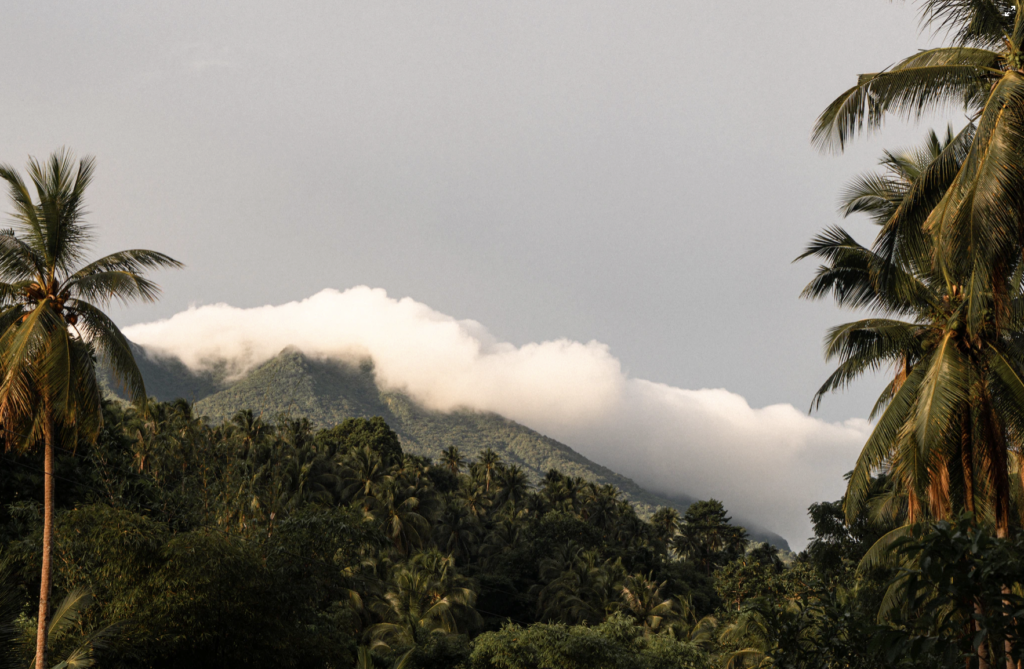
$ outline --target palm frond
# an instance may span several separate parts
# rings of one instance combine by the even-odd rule
[[[73,303],[80,316],[78,328],[95,348],[101,359],[109,364],[117,382],[121,384],[131,401],[139,404],[145,402],[146,396],[145,384],[134,358],[130,344],[113,321],[95,306],[82,300],[77,300]]]
[[[921,352],[916,325],[895,320],[883,319],[867,319],[832,328],[826,338],[825,356],[827,361],[839,357],[840,364],[819,389],[812,400],[812,409],[819,407],[824,395],[844,389],[853,381],[869,371],[876,371],[895,362],[917,359]]]
[[[16,210],[10,214],[26,236],[30,247],[34,249],[42,249],[44,245],[44,234],[40,223],[36,206],[30,193],[20,174],[11,166],[4,164],[0,164],[0,178],[6,181],[8,185],[8,194]]]
[[[45,272],[43,259],[25,242],[10,234],[0,234],[0,277],[9,282],[20,282],[44,276]]]
[[[977,99],[981,91],[986,91],[992,79],[1003,74],[994,68],[994,61],[981,58],[979,54],[963,52],[964,62],[916,65],[912,59],[902,62],[883,72],[861,75],[857,84],[831,103],[817,119],[812,135],[812,142],[821,149],[842,151],[853,136],[861,132],[879,128],[888,113],[904,118],[920,118],[925,112],[947,105],[965,107]]]
[[[918,157],[921,170],[911,182],[897,206],[888,219],[884,222],[872,248],[882,262],[878,263],[877,279],[881,290],[896,289],[904,282],[895,269],[905,267],[924,269],[932,260],[932,239],[923,229],[930,213],[941,200],[958,173],[972,145],[975,135],[975,126],[969,123],[961,131],[941,145],[935,135],[931,133],[932,146],[927,154]]]
[[[84,190],[91,181],[95,165],[91,157],[82,158],[75,174],[73,166],[74,158],[70,151],[62,149],[53,153],[47,162],[41,162],[33,158],[29,158],[28,171],[39,196],[38,210],[43,214],[38,217],[42,234],[43,247],[48,266],[64,274],[69,274],[74,266],[80,261],[91,238],[90,226],[84,223]]]
[[[863,575],[873,569],[894,568],[900,564],[900,557],[893,549],[893,543],[899,539],[911,536],[916,525],[906,523],[887,532],[874,542],[858,563],[856,570],[858,575]]]
[[[1010,71],[993,88],[978,125],[975,138],[959,172],[946,193],[927,219],[926,227],[937,234],[940,264],[955,283],[991,286],[992,273],[999,260],[1012,254],[1024,226],[1024,190],[1019,186],[1024,180],[1024,166],[1018,158],[1024,154],[1024,76]]]
[[[946,333],[942,341],[926,362],[921,363],[927,370],[922,382],[915,411],[914,426],[916,439],[921,448],[928,448],[945,440],[951,427],[958,424],[952,419],[953,415],[967,403],[969,380],[965,370],[964,359],[954,343],[954,332]]]
[[[923,25],[933,28],[936,33],[948,33],[956,45],[996,48],[1000,45],[1003,37],[1014,32],[1015,7],[1013,3],[996,0],[924,0],[921,8]]]
[[[926,374],[924,366],[920,365],[914,368],[879,419],[860,454],[849,479],[844,506],[844,511],[848,522],[852,522],[860,512],[871,490],[871,477],[891,456],[895,449],[900,435],[912,414],[918,391]]]

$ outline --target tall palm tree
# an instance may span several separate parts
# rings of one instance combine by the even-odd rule
[[[486,448],[480,455],[474,466],[477,470],[481,472],[485,482],[485,492],[489,493],[493,476],[495,471],[503,465],[499,456],[492,448]]]
[[[962,109],[973,122],[965,158],[933,208],[929,206],[925,226],[934,239],[934,262],[950,286],[956,286],[964,304],[958,315],[968,336],[979,337],[986,328],[1005,328],[1004,319],[1011,317],[1006,290],[1024,245],[1024,98],[1024,13],[1021,0],[923,0],[921,6],[923,23],[950,37],[948,46],[921,51],[877,73],[860,75],[857,84],[842,94],[818,118],[813,137],[820,146],[842,149],[855,133],[879,127],[887,116],[919,117],[926,111],[950,106]]]
[[[61,149],[43,163],[30,157],[27,170],[35,191],[35,198],[17,171],[8,165],[0,165],[0,178],[7,182],[14,228],[0,233],[0,419],[9,432],[5,441],[8,448],[26,449],[42,441],[44,450],[44,516],[42,570],[37,640],[36,667],[45,668],[49,604],[54,495],[54,451],[59,443],[72,450],[79,438],[94,440],[102,423],[101,392],[96,380],[94,354],[107,362],[131,399],[141,405],[146,399],[145,387],[127,340],[103,310],[110,302],[155,301],[159,286],[143,276],[144,270],[182,265],[164,254],[145,250],[126,250],[83,264],[92,236],[91,227],[85,222],[84,193],[95,171],[93,158],[83,158],[76,168],[71,153]]]
[[[388,481],[379,488],[374,498],[366,498],[373,503],[369,507],[371,515],[380,521],[385,535],[391,540],[396,550],[403,555],[408,555],[412,549],[423,545],[429,536],[431,525],[431,520],[428,505],[423,504],[423,499],[415,494],[415,489],[399,489],[395,481]]]
[[[529,479],[525,471],[517,465],[511,465],[498,470],[496,478],[497,486],[497,493],[495,497],[495,505],[500,509],[507,505],[519,506],[524,501],[530,489]]]
[[[368,446],[354,451],[340,463],[343,467],[341,474],[344,486],[342,496],[344,500],[363,500],[374,496],[379,488],[393,479],[378,453]],[[364,505],[370,503],[366,501]]]
[[[467,561],[473,557],[482,529],[476,519],[470,512],[462,500],[455,498],[448,501],[441,514],[435,529],[438,546],[457,558]]]
[[[669,507],[660,507],[651,517],[650,522],[654,529],[656,539],[666,545],[674,537],[677,532],[681,522],[681,517],[679,513],[676,509]]]
[[[463,464],[464,459],[459,450],[456,446],[450,446],[442,452],[441,461],[444,467],[449,470],[452,474],[458,475]]]
[[[869,211],[881,228],[873,249],[864,248],[840,227],[831,228],[814,240],[802,257],[813,256],[826,260],[803,294],[814,299],[832,293],[841,305],[871,308],[880,315],[833,328],[826,338],[826,356],[840,364],[817,393],[816,402],[826,393],[846,386],[866,371],[890,367],[895,371],[871,414],[879,419],[862,451],[849,482],[845,510],[849,521],[861,512],[872,489],[871,474],[887,469],[897,489],[907,497],[907,518],[910,523],[929,517],[944,517],[963,507],[993,521],[1000,537],[1009,529],[1011,460],[1019,454],[1024,415],[1024,266],[1019,259],[1006,267],[1011,270],[979,295],[976,288],[960,284],[932,260],[938,253],[938,234],[921,234],[899,220],[909,212],[922,213],[914,202],[933,201],[961,171],[971,155],[960,138],[948,133],[944,142],[932,135],[923,149],[905,154],[886,154],[883,174],[860,178],[847,193],[845,211]],[[977,309],[977,299],[988,299],[988,307]],[[972,309],[980,320],[971,327]],[[888,254],[886,244],[902,250]]]

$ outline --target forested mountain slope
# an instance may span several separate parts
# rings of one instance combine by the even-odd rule
[[[568,446],[497,414],[462,409],[447,413],[424,409],[403,393],[378,389],[371,360],[356,364],[314,359],[291,347],[234,381],[225,381],[224,364],[200,375],[192,372],[178,360],[147,355],[140,347],[136,356],[150,395],[165,402],[181,397],[194,402],[195,413],[206,416],[214,423],[224,422],[240,410],[248,409],[271,420],[283,415],[308,418],[316,427],[330,427],[352,417],[382,416],[400,436],[404,451],[437,459],[448,446],[456,446],[470,459],[489,447],[498,453],[505,462],[520,465],[535,483],[551,468],[598,483],[615,485],[645,517],[662,505],[684,511],[694,500],[682,491],[670,498],[648,492],[633,481],[587,459]],[[789,550],[787,541],[776,534],[737,519],[755,539]]]

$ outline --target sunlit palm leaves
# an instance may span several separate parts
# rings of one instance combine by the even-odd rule
[[[939,171],[946,182],[943,187],[913,178],[932,194],[916,207],[916,198],[901,197],[903,203],[914,201],[916,209],[929,212],[924,228],[933,237],[932,259],[950,286],[955,286],[967,296],[963,317],[968,332],[978,336],[988,320],[996,323],[1005,315],[1007,279],[1019,263],[1020,249],[1024,245],[1024,16],[1016,3],[995,0],[930,0],[922,4],[924,23],[953,40],[950,46],[920,52],[879,73],[862,75],[856,85],[834,101],[819,117],[813,139],[822,147],[842,149],[855,133],[879,127],[887,115],[915,117],[933,108],[961,109],[977,128],[954,153],[967,149],[951,181],[948,168]],[[889,264],[906,265],[907,259],[884,252],[885,242],[877,249]],[[906,239],[914,247],[919,231]]]
[[[823,394],[844,388],[867,371],[892,370],[892,381],[881,394],[873,412],[878,422],[864,447],[849,482],[846,503],[848,519],[859,513],[867,502],[872,475],[886,470],[907,501],[908,521],[946,516],[955,508],[979,509],[1005,530],[1009,511],[1008,452],[1016,452],[1024,406],[1024,386],[1019,375],[1024,363],[1020,341],[1022,292],[1017,260],[996,272],[972,268],[975,284],[958,283],[938,245],[945,228],[925,222],[906,201],[911,197],[924,204],[939,202],[927,221],[942,211],[977,146],[964,154],[960,146],[969,134],[948,135],[943,142],[933,135],[922,149],[899,156],[887,153],[884,173],[861,178],[846,192],[845,212],[867,211],[882,228],[872,248],[863,247],[840,228],[832,228],[814,240],[802,257],[814,256],[825,261],[803,294],[815,299],[831,293],[841,305],[874,309],[880,316],[838,326],[826,336],[826,358],[840,363],[815,396],[816,405]]]

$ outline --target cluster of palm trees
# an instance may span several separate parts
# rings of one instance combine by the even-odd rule
[[[890,530],[865,557],[863,567],[895,563],[890,549],[921,523],[972,513],[975,522],[1006,538],[1024,517],[1024,237],[1024,4],[1010,0],[925,0],[921,3],[923,23],[948,39],[948,45],[919,52],[877,73],[865,74],[820,115],[813,135],[819,146],[842,149],[857,132],[879,128],[887,116],[918,117],[934,109],[961,109],[967,119],[962,128],[931,134],[919,149],[884,154],[880,171],[856,179],[843,195],[842,213],[865,212],[879,228],[873,243],[865,247],[839,226],[830,227],[812,241],[802,257],[816,257],[823,263],[803,294],[813,299],[831,294],[839,305],[872,311],[871,317],[834,327],[825,338],[825,356],[839,364],[817,393],[815,401],[870,371],[888,370],[891,375],[871,414],[876,423],[850,476],[844,505],[848,522],[864,514]],[[895,590],[890,588],[882,609],[893,607]],[[983,644],[977,652],[982,667],[988,662]]]
[[[880,228],[872,245],[864,247],[842,228],[830,227],[813,241],[802,257],[817,257],[824,262],[803,294],[814,299],[831,293],[840,305],[872,311],[872,317],[832,328],[826,339],[826,356],[839,364],[816,396],[841,388],[867,372],[888,368],[892,374],[871,415],[878,419],[850,478],[846,500],[848,520],[867,510],[899,515],[909,524],[970,511],[1004,537],[1021,519],[1021,438],[1024,421],[1024,78],[1021,53],[1024,46],[1024,15],[1020,3],[998,0],[927,0],[922,3],[923,21],[949,37],[949,46],[922,51],[878,73],[865,75],[820,115],[814,137],[823,146],[842,148],[856,132],[879,127],[888,115],[916,116],[942,105],[963,109],[968,119],[963,128],[929,136],[923,147],[884,155],[881,172],[860,177],[844,194],[843,213],[866,212]],[[887,475],[889,497],[872,502],[873,475]]]
[[[538,616],[541,620],[563,622],[569,624],[597,624],[619,611],[631,617],[650,634],[673,626],[688,632],[694,622],[692,606],[685,595],[668,596],[667,581],[656,581],[652,574],[629,574],[620,558],[601,559],[600,551],[583,547],[570,541],[556,549],[551,557],[542,561],[540,565],[541,582],[533,587],[538,601]]]
[[[308,420],[283,417],[272,423],[246,410],[217,427],[194,415],[188,402],[150,402],[145,411],[129,410],[107,416],[111,428],[131,437],[131,468],[162,489],[160,515],[181,528],[216,525],[256,542],[269,542],[278,526],[304,507],[351,508],[370,533],[357,563],[343,566],[350,589],[349,605],[358,621],[355,631],[374,645],[404,646],[415,642],[418,633],[464,634],[481,626],[476,604],[481,585],[461,572],[493,573],[514,556],[533,549],[536,526],[544,518],[564,518],[588,528],[590,542],[584,545],[571,538],[553,546],[522,593],[506,592],[536,602],[536,620],[595,624],[620,611],[653,633],[669,627],[688,632],[696,615],[684,592],[649,572],[631,573],[620,556],[610,557],[593,544],[633,547],[651,557],[672,553],[707,572],[744,552],[746,533],[731,524],[719,501],[697,503],[683,516],[673,509],[660,509],[650,523],[643,521],[617,488],[550,471],[536,486],[519,465],[505,463],[495,451],[484,448],[472,461],[453,445],[435,462],[402,452],[396,436],[380,418],[349,420],[332,429],[314,431]]]

